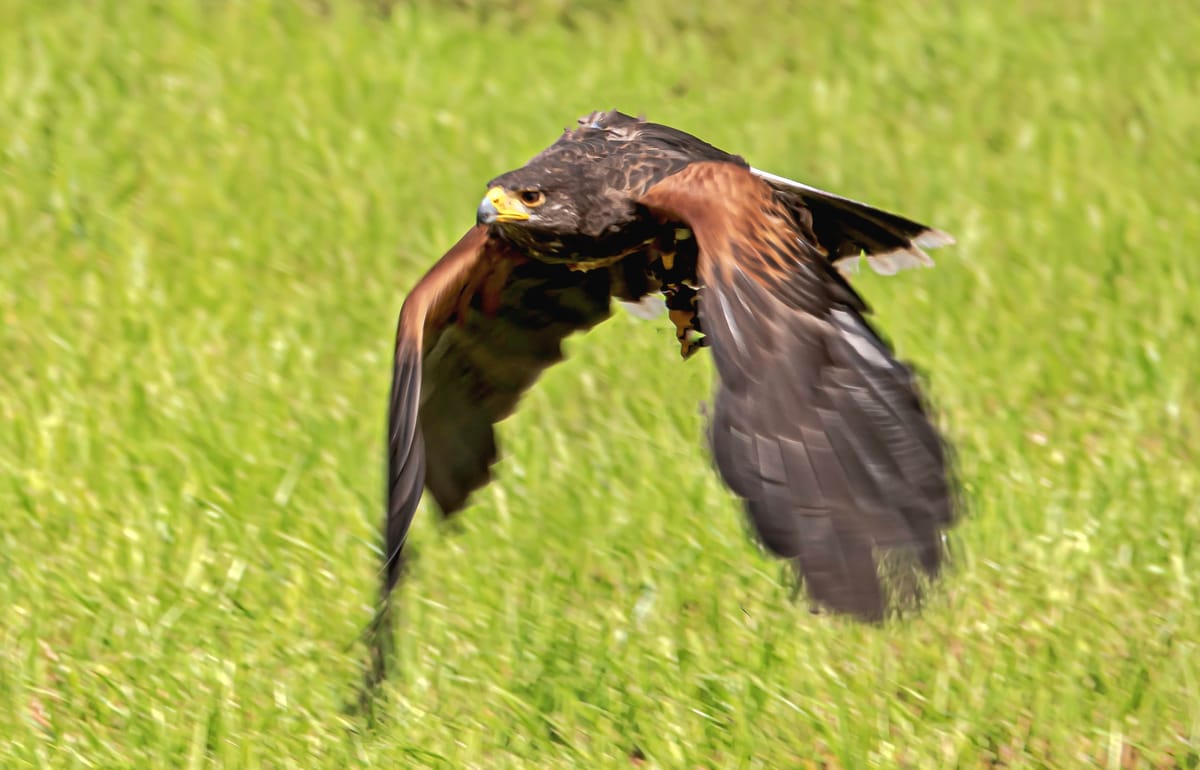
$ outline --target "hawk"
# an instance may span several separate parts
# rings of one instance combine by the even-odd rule
[[[863,257],[882,274],[931,262],[924,249],[953,243],[951,236],[891,213],[753,168],[744,160],[674,128],[613,111],[592,113],[526,164],[490,181],[473,226],[411,290],[399,315],[388,419],[384,599],[399,579],[406,536],[423,491],[429,490],[444,515],[458,511],[488,479],[498,454],[493,426],[510,414],[542,370],[563,358],[561,341],[608,318],[613,298],[634,303],[662,295],[685,359],[707,346],[715,362],[717,382],[708,434],[716,470],[740,499],[762,547],[793,564],[814,604],[868,621],[880,621],[891,605],[886,554],[900,551],[928,575],[936,575],[944,555],[944,531],[955,519],[955,494],[945,445],[912,373],[865,318],[870,311],[840,270]]]

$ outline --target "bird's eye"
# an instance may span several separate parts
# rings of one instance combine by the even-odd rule
[[[524,190],[519,195],[522,202],[529,207],[536,207],[542,205],[545,201],[545,194],[539,190]]]

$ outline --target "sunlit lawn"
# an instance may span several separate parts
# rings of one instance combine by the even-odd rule
[[[1200,410],[1200,92],[1200,11],[1183,2],[934,3],[916,0],[734,5],[496,3],[450,11],[399,6],[384,20],[347,5],[178,1],[0,2],[0,766],[457,767],[1196,767],[1200,762]],[[523,162],[583,113],[614,106],[688,129],[762,167],[901,211],[958,235],[936,270],[857,280],[898,349],[922,367],[958,450],[970,515],[955,533],[956,566],[922,615],[876,629],[806,612],[780,572],[745,536],[739,507],[711,472],[698,403],[708,398],[713,368],[705,356],[680,363],[669,325],[624,316],[570,343],[571,360],[550,372],[501,431],[506,453],[495,482],[453,526],[438,526],[430,505],[411,536],[416,560],[401,601],[400,660],[375,729],[343,709],[358,682],[374,595],[391,334],[405,290],[470,223],[485,180]]]

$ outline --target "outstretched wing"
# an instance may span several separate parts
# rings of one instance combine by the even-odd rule
[[[933,262],[924,250],[952,244],[955,240],[949,235],[896,214],[752,167],[751,172],[766,181],[799,219],[811,227],[812,235],[833,261],[853,267],[863,256],[877,273],[889,275],[911,267],[932,266]]]
[[[913,550],[925,572],[936,574],[943,555],[942,531],[954,518],[954,497],[944,445],[925,407],[913,375],[864,319],[866,307],[806,234],[808,227],[768,184],[737,163],[700,162],[657,183],[640,202],[661,217],[690,226],[699,242],[700,324],[709,340],[719,377],[710,434],[716,465],[725,482],[744,500],[751,521],[765,548],[795,562],[811,597],[824,606],[870,620],[880,619],[889,605],[879,566],[882,552],[894,549]]]
[[[610,314],[610,277],[608,271],[577,272],[526,258],[480,225],[467,232],[412,290],[404,303],[398,324],[388,422],[388,468],[385,593],[399,577],[400,552],[424,488],[428,488],[445,515],[461,509],[470,493],[490,480],[490,467],[497,457],[493,425],[511,413],[522,393],[530,387],[544,368],[562,359],[561,341],[574,331],[588,329]]]

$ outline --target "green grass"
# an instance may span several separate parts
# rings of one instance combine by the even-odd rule
[[[1200,323],[1200,46],[1200,12],[1185,2],[927,3],[917,0],[699,6],[495,2],[449,11],[407,3],[382,20],[345,5],[184,0],[0,3],[0,767],[299,767],[1196,767],[1200,762]],[[470,224],[485,180],[523,162],[581,114],[613,105],[688,129],[768,169],[908,213],[959,236],[934,270],[857,281],[900,351],[924,368],[958,449],[971,515],[956,532],[957,566],[922,615],[877,629],[810,614],[790,601],[780,569],[745,538],[739,507],[711,473],[696,403],[709,397],[710,361],[679,362],[669,327],[622,316],[570,344],[571,360],[549,373],[500,432],[507,452],[498,479],[452,527],[423,510],[411,538],[417,560],[403,595],[399,666],[376,730],[342,711],[358,683],[376,576],[384,414],[395,313],[423,269]]]

